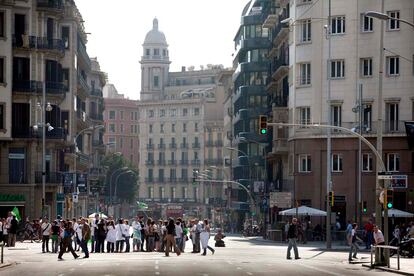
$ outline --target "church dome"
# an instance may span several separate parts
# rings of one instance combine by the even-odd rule
[[[158,30],[158,22],[157,18],[154,18],[153,23],[153,29],[147,33],[145,39],[144,44],[154,44],[167,45],[166,39],[164,33]]]

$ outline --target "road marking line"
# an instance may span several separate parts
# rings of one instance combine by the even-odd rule
[[[60,274],[57,276],[64,276],[64,274]]]
[[[251,276],[252,275],[254,274],[250,272],[246,272],[247,274]]]
[[[241,267],[237,267],[238,271],[239,270],[243,269]]]
[[[71,267],[70,271],[74,271],[76,269],[72,268]]]
[[[311,269],[321,272],[331,275],[339,276],[343,276],[344,274],[335,273],[327,270],[315,267],[308,265],[306,265],[302,263],[298,263],[298,265]]]
[[[158,270],[159,268],[158,264],[157,266],[156,264],[155,269]]]
[[[117,263],[114,265],[119,266],[120,266],[120,263]]]
[[[157,266],[159,264],[159,260],[156,260],[155,263]]]
[[[158,272],[155,272],[155,275],[160,275],[160,272],[156,271]]]
[[[207,274],[201,274],[204,276],[210,276]]]

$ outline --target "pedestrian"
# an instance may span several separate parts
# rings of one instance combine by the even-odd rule
[[[176,223],[176,234],[175,238],[176,240],[176,244],[177,246],[180,250],[181,252],[182,244],[182,240],[183,232],[180,221],[177,220]]]
[[[41,226],[42,236],[42,253],[46,253],[45,252],[49,253],[49,239],[52,225],[48,222],[48,218],[45,217]]]
[[[358,227],[356,223],[354,223],[352,224],[351,237],[351,241],[349,255],[348,261],[351,262],[353,258],[355,259],[357,258],[357,254],[359,247],[357,243],[358,239],[360,242],[360,240],[357,236],[357,227]]]
[[[284,230],[285,238],[286,242],[288,242],[288,238],[287,236],[289,235],[287,235],[290,224],[288,220],[287,219],[285,226],[284,225]]]
[[[364,231],[366,239],[366,249],[370,249],[373,239],[373,228],[374,226],[371,219],[369,219],[369,221],[365,224],[364,229]]]
[[[63,260],[63,258],[62,257],[66,250],[67,248],[71,252],[74,258],[75,259],[79,258],[79,255],[76,254],[72,246],[72,237],[74,236],[74,232],[72,224],[73,223],[69,221],[64,224],[63,238],[62,243],[58,257],[58,260]]]
[[[196,219],[195,222],[195,252],[193,253],[200,253],[201,249],[200,248],[200,240],[201,228],[201,224],[200,224],[198,219]]]
[[[112,220],[108,222],[107,227],[107,233],[106,237],[107,245],[107,253],[113,253],[116,241],[117,237],[116,239],[117,232],[115,228],[114,222]]]
[[[141,251],[144,251],[144,241],[146,240],[145,233],[145,226],[143,220],[143,216],[139,216],[139,221],[141,225]]]
[[[175,224],[173,219],[171,218],[169,221],[167,226],[166,227],[167,232],[166,239],[166,245],[165,256],[169,256],[169,252],[171,247],[173,247],[175,252],[177,255],[178,257],[181,253],[180,250],[177,248],[175,238],[176,233],[175,232]]]
[[[87,244],[88,242],[91,238],[91,230],[89,224],[87,223],[85,218],[82,218],[81,221],[81,238],[80,245],[85,255],[83,258],[89,258],[89,254]]]
[[[125,252],[130,252],[130,228],[129,221],[127,220],[124,221],[123,230],[123,236],[125,240],[126,248]]]
[[[52,248],[52,253],[58,253],[59,236],[60,232],[60,228],[57,221],[53,221],[52,224],[51,230]]]
[[[15,247],[16,237],[18,226],[18,222],[16,218],[17,217],[13,215],[12,220],[11,218],[10,225],[8,231],[8,246],[11,247]]]
[[[9,245],[8,240],[8,232],[9,226],[6,219],[4,217],[3,219],[3,240],[6,247],[10,246]]]
[[[0,243],[3,242],[3,233],[4,223],[2,218],[0,216]]]
[[[146,229],[147,243],[147,252],[152,252],[154,249],[155,243],[154,226],[153,222],[151,218],[150,217],[147,221]]]
[[[374,225],[373,228],[373,239],[374,241],[376,246],[381,245],[385,245],[385,240],[383,234],[377,225]],[[385,260],[384,255],[382,248],[379,248],[380,264],[384,264]]]
[[[95,237],[95,253],[104,253],[104,245],[106,237],[106,234],[105,223],[103,219],[101,219],[97,225],[97,229],[95,232],[94,239]]]
[[[201,229],[200,238],[203,250],[202,256],[203,255],[204,257],[207,253],[207,249],[209,249],[212,253],[214,256],[215,250],[209,246],[208,247],[208,243],[210,235],[210,227],[207,219],[204,219],[204,223],[201,225]]]
[[[352,228],[353,230],[352,224],[350,220],[348,220],[348,222],[346,230],[346,236],[347,244],[350,245],[351,245],[352,241]]]
[[[137,216],[136,218],[132,223],[133,233],[133,252],[139,252],[141,247],[141,225]]]
[[[73,247],[75,251],[79,251],[80,250],[80,246],[81,228],[80,229],[79,224],[76,219],[77,218],[72,218],[72,223],[74,232],[73,239],[74,246]]]
[[[125,239],[123,235],[123,220],[122,218],[118,220],[118,224],[115,226],[116,232],[116,248],[115,252],[117,253],[121,253],[123,250]]]
[[[292,246],[294,251],[295,257],[295,259],[300,259],[297,246],[298,231],[298,227],[297,225],[298,223],[297,218],[293,218],[292,221],[292,222],[289,226],[287,236],[288,240],[287,259],[291,259],[291,252]]]
[[[97,245],[97,235],[99,220],[99,214],[97,213],[95,213],[95,216],[91,223],[91,253],[93,253],[96,251]]]

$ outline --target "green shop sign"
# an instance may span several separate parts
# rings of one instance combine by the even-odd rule
[[[12,202],[21,201],[25,201],[25,199],[24,195],[14,195],[4,194],[0,194],[0,202]]]

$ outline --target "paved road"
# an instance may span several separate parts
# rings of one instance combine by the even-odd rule
[[[237,237],[228,237],[226,243],[227,248],[218,248],[213,256],[209,251],[208,257],[197,254],[185,253],[178,257],[172,253],[169,258],[159,253],[109,253],[91,254],[90,259],[73,259],[69,252],[64,255],[64,261],[57,261],[57,254],[41,254],[40,244],[19,243],[16,250],[5,250],[6,260],[16,262],[14,266],[0,269],[0,276],[17,275],[45,276],[94,275],[106,276],[119,275],[175,275],[180,276],[189,275],[193,276],[234,275],[252,276],[267,275],[356,275],[392,275],[385,272],[364,268],[359,264],[347,264],[347,252],[325,252],[311,247],[299,248],[302,259],[298,260],[286,260],[286,247],[280,245]],[[366,255],[361,261],[368,261],[368,256]]]

